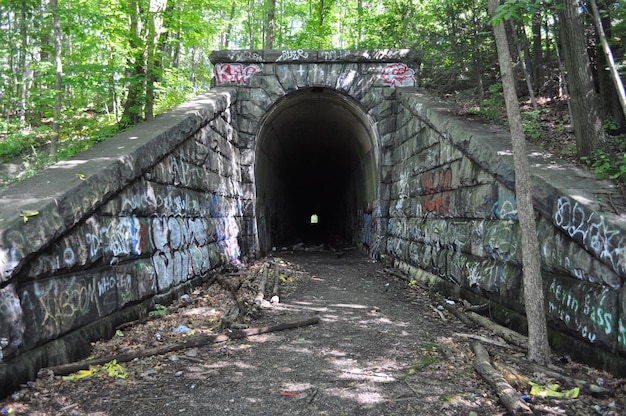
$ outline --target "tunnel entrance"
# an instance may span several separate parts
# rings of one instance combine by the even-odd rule
[[[260,250],[267,253],[271,248],[298,243],[331,245],[345,243],[358,244],[362,238],[363,213],[370,211],[377,194],[378,180],[378,162],[377,137],[372,121],[354,99],[338,91],[327,88],[307,88],[286,95],[277,101],[266,114],[259,126],[257,137],[255,165],[256,211]]]

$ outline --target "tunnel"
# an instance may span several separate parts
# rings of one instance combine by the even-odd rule
[[[256,140],[255,161],[256,213],[260,250],[265,253],[274,248],[295,244],[335,246],[343,244],[361,245],[363,237],[363,215],[371,212],[378,190],[378,162],[377,133],[372,120],[355,99],[336,90],[325,88],[306,88],[290,93],[277,100],[261,120]]]

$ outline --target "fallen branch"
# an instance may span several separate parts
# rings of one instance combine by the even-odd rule
[[[429,305],[431,309],[439,315],[443,322],[447,322],[447,321],[443,313],[438,309],[431,305]]]
[[[488,338],[483,337],[479,335],[462,333],[454,333],[453,336],[455,336],[470,339],[484,343],[496,346],[503,348],[511,349],[515,347],[508,344],[504,343]]]
[[[57,376],[70,374],[80,370],[89,369],[90,366],[102,365],[116,359],[118,363],[131,361],[137,358],[141,358],[163,354],[188,348],[197,347],[205,345],[225,342],[236,339],[242,339],[251,336],[274,332],[311,325],[317,324],[321,321],[319,317],[313,317],[306,320],[280,324],[264,327],[252,328],[240,330],[233,330],[228,334],[191,336],[180,342],[161,346],[144,350],[139,350],[107,357],[50,367],[46,370],[52,371]]]
[[[505,340],[509,343],[524,349],[528,349],[528,338],[525,336],[498,324],[483,316],[473,312],[467,312],[466,315],[473,321],[486,328]]]
[[[475,323],[469,319],[466,315],[459,311],[455,306],[450,304],[440,295],[434,292],[429,295],[436,301],[436,302],[443,306],[446,310],[452,314],[464,324],[469,328],[473,328],[475,325]]]
[[[502,403],[511,415],[532,415],[532,410],[526,404],[521,401],[520,394],[505,380],[503,376],[492,367],[489,360],[489,355],[486,349],[479,343],[474,340],[471,344],[475,354],[473,366],[483,379],[489,383],[495,390]]]

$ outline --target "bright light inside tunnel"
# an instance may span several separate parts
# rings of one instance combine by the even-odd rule
[[[256,212],[261,252],[268,252],[271,247],[298,243],[313,244],[330,244],[355,243],[360,234],[360,215],[371,206],[376,197],[378,182],[378,161],[377,138],[373,123],[359,103],[350,97],[335,90],[322,88],[312,88],[297,91],[284,96],[269,109],[259,126],[255,156]]]

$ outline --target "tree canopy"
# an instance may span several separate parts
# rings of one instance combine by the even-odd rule
[[[20,155],[34,168],[57,158],[62,159],[210,88],[212,70],[208,55],[216,49],[318,49],[413,48],[423,56],[419,84],[449,97],[469,96],[477,102],[474,110],[488,120],[496,118],[503,109],[501,82],[487,1],[449,0],[117,0],[0,0],[0,163]],[[586,123],[597,123],[592,130],[598,134],[598,120],[614,134],[623,133],[626,125],[614,79],[624,64],[625,9],[620,2],[597,1],[602,28],[595,24],[589,4],[575,0],[505,0],[498,9],[496,19],[504,19],[515,68],[518,97],[546,100],[576,101],[580,88],[567,52],[575,50],[568,37],[569,27],[578,27],[587,52],[584,92],[593,91],[599,118],[590,121],[573,111],[569,124],[582,131]],[[577,143],[578,155],[595,164],[606,155],[607,139],[600,137],[590,143]],[[601,29],[617,68],[611,72],[599,41]],[[532,122],[540,117],[536,110],[526,112],[527,134],[538,134]],[[624,152],[624,139],[608,142]],[[626,155],[622,161],[626,173]]]

